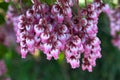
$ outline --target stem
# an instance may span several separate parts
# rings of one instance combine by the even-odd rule
[[[79,0],[75,1],[77,2],[77,5],[79,5]]]
[[[120,7],[120,0],[118,0],[118,4]]]
[[[113,0],[111,0],[111,3],[113,3]]]
[[[79,6],[79,0],[76,0],[76,4],[78,8]]]
[[[78,15],[80,15],[80,11],[79,0],[76,0],[76,5],[78,13]]]
[[[22,0],[20,0],[20,8],[22,13],[24,13],[23,7],[22,4]]]
[[[87,8],[87,0],[85,0],[85,5]]]

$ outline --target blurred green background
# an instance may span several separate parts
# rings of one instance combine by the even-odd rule
[[[8,71],[7,72],[5,75],[6,76],[10,76],[11,80],[120,80],[120,50],[113,46],[111,42],[112,37],[110,36],[109,19],[106,14],[102,13],[101,14],[99,17],[99,24],[98,22],[99,31],[98,35],[102,43],[101,44],[102,49],[101,54],[102,52],[102,58],[97,60],[97,64],[95,68],[93,68],[93,72],[83,71],[82,72],[81,68],[75,69],[74,70],[70,68],[70,65],[66,63],[66,62],[63,55],[60,55],[60,59],[56,61],[54,60],[48,61],[45,56],[42,52],[38,52],[37,56],[28,55],[26,59],[21,59],[20,55],[17,53],[15,51],[13,46],[11,47],[7,47],[0,43],[0,59],[4,59],[7,66]],[[12,3],[4,3],[3,0],[0,0],[0,25],[3,25],[5,22],[5,14],[7,10],[8,5]],[[104,2],[110,4],[112,8],[113,7],[117,4],[116,0],[113,0],[114,2],[115,3],[111,3],[112,0],[104,0]],[[80,0],[80,5],[84,6],[84,0]],[[49,3],[53,1],[49,0],[44,0],[42,1],[46,1]],[[24,0],[27,2],[31,4],[30,1],[31,0]],[[87,0],[91,2],[93,0]]]

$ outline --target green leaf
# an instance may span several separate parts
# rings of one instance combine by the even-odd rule
[[[3,57],[6,53],[7,52],[7,48],[2,44],[0,44],[0,58],[4,58]]]
[[[4,16],[0,14],[0,24],[3,24],[5,21]]]
[[[8,3],[3,2],[1,3],[0,4],[0,8],[4,9],[6,12],[8,8]]]

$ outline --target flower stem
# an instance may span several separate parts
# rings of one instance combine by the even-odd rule
[[[20,2],[20,9],[23,14],[24,12],[22,4],[22,0],[20,0],[19,4]]]
[[[85,6],[87,6],[87,0],[85,0]]]

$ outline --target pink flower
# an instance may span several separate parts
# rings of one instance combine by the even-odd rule
[[[87,9],[89,10],[87,11],[91,11],[95,10],[95,5],[94,4],[90,4],[91,5],[88,5]]]
[[[66,34],[61,34],[57,36],[59,37],[58,38],[61,42],[65,43],[67,36]]]
[[[55,47],[59,49],[64,50],[64,44],[62,44],[62,42],[58,40],[57,39],[55,46]]]
[[[41,33],[41,37],[40,35],[41,39],[41,41],[44,42],[46,42],[50,37],[49,33]]]
[[[60,32],[63,33],[67,33],[68,31],[68,29],[66,25],[61,25],[59,29]]]
[[[47,56],[47,60],[51,60],[52,56],[52,54],[48,53],[45,55]]]
[[[24,41],[26,38],[26,32],[24,31],[19,34],[20,40],[20,41]]]
[[[64,19],[64,18],[63,14],[58,13],[56,17],[57,17],[58,23],[62,23]]]
[[[77,68],[81,65],[78,64],[80,64],[79,60],[78,60],[72,59],[74,60],[70,60],[70,64],[73,69]]]
[[[36,25],[35,24],[34,29],[36,33],[36,35],[39,35],[44,32],[44,28],[40,25]]]
[[[53,56],[56,61],[59,57],[58,57],[60,52],[59,51],[58,49],[52,49],[50,52],[52,56]]]
[[[82,42],[81,44],[81,39],[77,36],[73,36],[73,43],[77,46],[81,46]]]
[[[26,41],[27,46],[31,48],[33,47],[35,43],[34,39],[30,38],[27,38]]]
[[[59,5],[60,4],[55,4],[54,6],[53,4],[51,11],[53,14],[58,13],[60,12],[61,8]]]
[[[70,49],[73,54],[77,54],[78,52],[79,47],[75,46],[76,45],[72,45],[71,44]]]
[[[66,7],[65,9],[65,13],[68,18],[71,18],[72,16],[72,11],[70,7]]]
[[[50,52],[52,48],[52,45],[48,43],[45,43],[44,45],[43,43],[44,51],[46,54]]]
[[[26,58],[27,52],[28,54],[28,49],[24,47],[22,48],[21,49],[21,54],[22,58]]]

